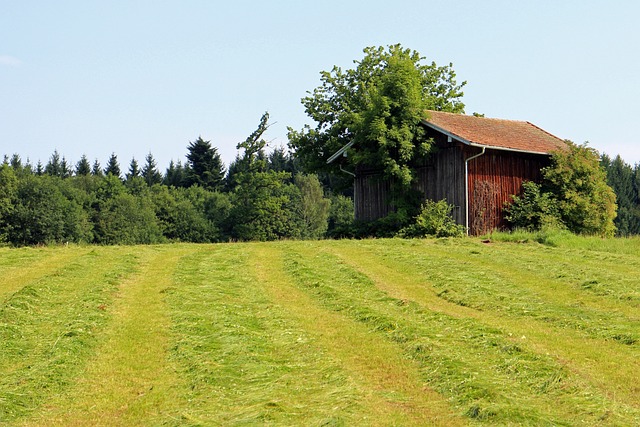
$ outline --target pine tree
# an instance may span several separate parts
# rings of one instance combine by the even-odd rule
[[[51,156],[49,161],[45,167],[45,173],[51,176],[55,176],[62,177],[62,172],[61,161],[60,156],[57,150],[54,150],[54,152]]]
[[[126,180],[128,181],[132,180],[132,179],[140,176],[140,172],[138,164],[135,158],[132,158],[132,159],[129,166],[129,170],[127,174],[126,175]]]
[[[11,158],[9,162],[10,166],[16,171],[18,172],[22,170],[22,162],[20,156],[16,153],[14,153]]]
[[[93,164],[91,174],[98,177],[103,176],[103,172],[100,164],[98,160],[96,159]]]
[[[185,169],[179,160],[175,164],[172,159],[164,177],[163,183],[168,186],[176,187],[176,188],[184,186],[185,178]]]
[[[67,178],[72,176],[73,171],[71,166],[64,156],[63,155],[60,165],[60,173],[62,178]]]
[[[145,164],[141,172],[142,176],[145,180],[149,186],[156,184],[162,183],[162,174],[158,171],[156,162],[151,152],[149,152],[145,159]]]
[[[104,171],[104,174],[108,176],[110,174],[116,177],[120,178],[121,174],[119,163],[118,163],[116,154],[114,153],[113,152],[109,159],[106,167]]]
[[[210,141],[203,140],[201,136],[197,140],[189,144],[187,157],[188,161],[186,178],[187,186],[197,185],[210,190],[219,190],[223,187],[225,174],[224,166],[221,158],[217,151],[217,148],[212,147]]]
[[[617,216],[614,221],[617,228],[617,234],[623,236],[640,233],[640,213],[637,198],[637,192],[634,183],[634,169],[628,164],[618,155],[612,160],[606,154],[601,156],[601,164],[605,170],[607,175],[607,183],[614,191],[616,195],[616,202],[618,206]]]
[[[91,174],[91,166],[85,154],[83,154],[80,160],[77,162],[75,170],[76,176],[86,176]]]

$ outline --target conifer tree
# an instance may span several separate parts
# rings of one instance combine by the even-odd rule
[[[149,152],[145,158],[145,165],[143,166],[141,174],[149,186],[156,184],[162,183],[162,174],[158,171],[156,162],[151,152]]]
[[[77,162],[75,170],[76,176],[86,176],[91,174],[91,166],[85,154],[81,155],[81,159]]]
[[[224,184],[225,169],[221,158],[216,148],[211,146],[210,141],[203,140],[201,136],[197,140],[189,144],[187,157],[188,161],[186,175],[187,186],[198,185],[206,189],[215,190],[221,190]]]
[[[185,169],[179,160],[175,163],[171,160],[163,181],[164,184],[171,187],[177,187],[175,188],[183,187],[185,182]]]
[[[63,178],[67,178],[72,176],[73,172],[73,170],[71,166],[64,156],[63,156],[61,161],[60,164],[60,176]]]
[[[103,172],[100,164],[98,160],[96,159],[93,164],[93,165],[91,173],[94,176],[103,176]]]
[[[133,157],[130,163],[128,172],[126,175],[126,180],[128,181],[132,180],[132,179],[140,176],[140,170],[136,159],[134,158]]]
[[[106,167],[104,171],[104,174],[108,176],[110,174],[116,177],[120,178],[121,174],[120,166],[119,165],[116,154],[112,153],[109,159]]]
[[[51,176],[55,176],[62,177],[62,172],[61,159],[59,154],[57,150],[54,150],[54,152],[51,156],[49,161],[45,167],[45,173]]]

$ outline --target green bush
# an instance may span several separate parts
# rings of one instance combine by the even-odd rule
[[[541,185],[529,181],[522,184],[522,194],[519,196],[512,196],[512,202],[504,207],[505,219],[512,227],[529,231],[534,231],[539,230],[545,227],[559,227],[560,223],[560,214],[558,210],[557,205],[550,193],[545,193],[541,191]]]
[[[566,228],[572,233],[605,237],[613,236],[616,229],[614,223],[617,211],[616,196],[612,189],[607,185],[605,170],[600,166],[598,153],[585,145],[577,145],[567,141],[568,151],[553,153],[550,166],[542,169],[543,180],[540,185],[529,182],[523,183],[523,193],[519,196],[514,196],[512,203],[505,207],[505,218],[514,228],[522,228],[533,231],[548,227],[561,229]]]
[[[421,211],[415,218],[414,223],[400,230],[398,237],[410,238],[431,236],[440,237],[460,237],[465,234],[465,230],[464,226],[457,224],[451,215],[453,206],[448,204],[445,199],[437,202],[430,200],[426,200],[421,207]]]

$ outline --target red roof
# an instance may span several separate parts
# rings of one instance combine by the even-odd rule
[[[444,133],[453,138],[467,144],[483,146],[490,148],[528,152],[528,153],[549,154],[555,151],[567,149],[566,143],[561,139],[545,131],[529,122],[488,118],[433,111],[427,111],[428,118],[423,121],[426,125]]]

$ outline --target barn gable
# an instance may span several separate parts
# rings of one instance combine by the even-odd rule
[[[541,169],[549,164],[551,153],[568,149],[566,143],[559,138],[528,122],[487,118],[440,112],[430,111],[423,123],[426,127],[429,135],[433,137],[438,146],[458,146],[460,156],[455,160],[464,172],[456,174],[457,187],[467,184],[463,194],[467,195],[464,201],[458,196],[446,199],[456,201],[460,207],[457,219],[459,223],[467,226],[471,234],[480,234],[506,227],[502,211],[505,204],[511,200],[511,196],[520,193],[522,181],[539,181],[541,177]],[[430,199],[428,190],[435,182],[428,180],[422,184],[426,188],[425,195]],[[443,166],[436,153],[434,164],[435,169]]]
[[[567,150],[564,141],[528,122],[496,119],[433,111],[429,111],[423,122],[428,136],[433,138],[436,149],[425,165],[417,168],[415,188],[423,194],[425,199],[439,200],[446,199],[448,203],[454,206],[453,216],[457,223],[467,226],[470,234],[480,234],[505,227],[502,210],[505,203],[510,200],[512,195],[519,193],[523,181],[536,181],[540,179],[541,169],[549,164],[550,156],[554,151]],[[379,171],[360,168],[356,171],[355,192],[356,220],[374,220],[385,216],[394,211],[390,184],[383,179]]]

